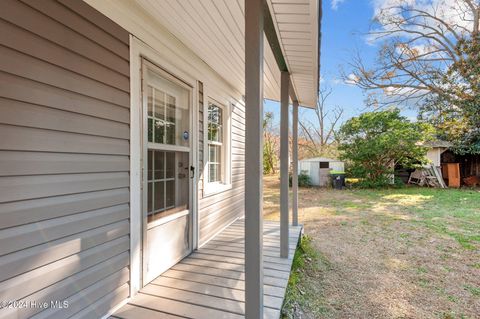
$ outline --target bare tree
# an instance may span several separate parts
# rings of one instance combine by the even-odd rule
[[[307,142],[301,146],[308,148],[308,152],[312,155],[323,155],[335,140],[335,130],[344,112],[343,108],[338,106],[330,107],[327,105],[327,101],[332,92],[332,89],[322,89],[319,94],[319,98],[315,109],[314,110],[315,117],[311,120],[304,116],[302,118],[299,122],[301,135]]]
[[[376,43],[381,43],[377,60],[373,67],[368,67],[359,53],[354,56],[349,66],[351,70],[343,73],[344,80],[348,83],[356,85],[369,92],[369,104],[379,106],[386,104],[413,104],[420,105],[428,98],[432,96],[440,96],[453,101],[464,98],[464,94],[468,92],[471,81],[457,72],[450,72],[450,66],[469,58],[467,53],[461,50],[461,43],[465,41],[477,40],[480,26],[480,7],[479,0],[433,0],[427,1],[387,0],[377,9],[372,29],[368,36],[370,40]]]
[[[278,142],[278,135],[274,126],[274,114],[271,112],[266,112],[263,123],[264,134],[263,153],[263,168],[264,174],[275,174],[278,161],[278,155],[279,151]]]

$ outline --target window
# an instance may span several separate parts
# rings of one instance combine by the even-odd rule
[[[210,183],[217,182],[221,183],[223,181],[222,166],[223,140],[223,109],[215,104],[209,103],[208,108],[208,125],[208,172],[208,182]]]
[[[205,184],[204,191],[206,194],[217,193],[225,190],[231,188],[230,179],[230,117],[229,108],[225,105],[210,99],[207,104],[205,120],[205,136],[206,140],[205,147],[205,173],[204,178]]]
[[[329,168],[329,162],[319,162],[320,164],[319,163],[319,168],[322,169]]]

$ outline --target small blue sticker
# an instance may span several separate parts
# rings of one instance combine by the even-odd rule
[[[189,132],[188,131],[184,131],[183,134],[183,138],[184,140],[188,140],[189,138]]]

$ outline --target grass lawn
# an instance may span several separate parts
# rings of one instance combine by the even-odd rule
[[[313,188],[299,190],[299,219],[304,226],[306,235],[297,253],[284,307],[285,318],[475,318],[480,318],[480,190],[468,190],[412,188],[389,190],[352,190],[338,191]],[[279,177],[269,176],[264,179],[265,219],[279,220]]]

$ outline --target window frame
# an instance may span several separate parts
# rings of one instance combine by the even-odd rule
[[[217,194],[232,189],[231,166],[231,128],[232,106],[232,100],[224,95],[220,94],[204,84],[203,97],[204,95],[203,116],[203,195],[206,196]],[[220,182],[209,182],[210,165],[209,164],[209,147],[210,143],[208,137],[208,110],[210,103],[222,109],[222,137],[221,148],[222,150],[220,166],[222,171],[223,180]],[[219,145],[219,142],[212,142],[211,145]]]

